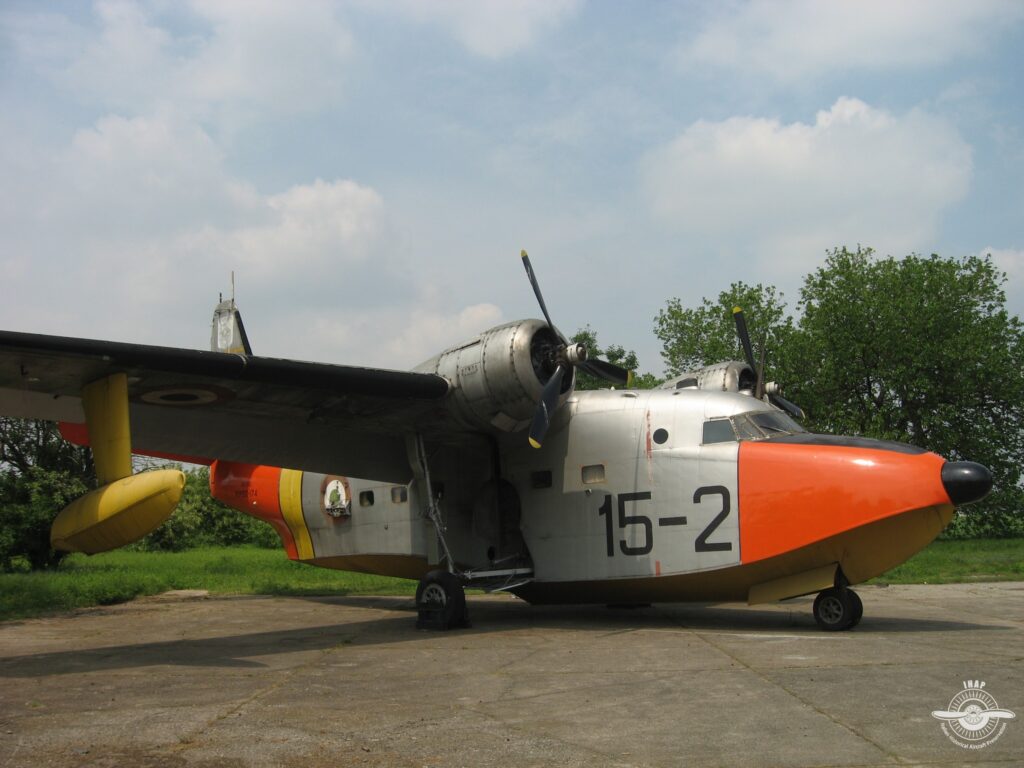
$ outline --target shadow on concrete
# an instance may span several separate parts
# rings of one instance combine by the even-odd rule
[[[599,606],[531,606],[521,601],[469,600],[473,627],[445,632],[416,630],[414,604],[409,597],[296,597],[328,607],[335,605],[390,613],[365,620],[207,638],[170,640],[12,656],[0,659],[0,678],[28,678],[155,666],[265,668],[262,657],[306,651],[327,650],[344,645],[374,645],[409,642],[457,643],[468,635],[553,629],[602,634],[643,630],[690,632],[726,630],[756,634],[783,630],[790,634],[822,635],[810,615],[809,606],[796,604],[766,610],[737,605],[660,605],[630,609]],[[1009,626],[914,618],[866,617],[860,626],[846,634],[988,631],[1011,630]],[[75,631],[70,617],[68,631]]]

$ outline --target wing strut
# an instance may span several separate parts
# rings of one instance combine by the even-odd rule
[[[414,440],[416,459],[416,465],[419,470],[416,474],[422,479],[427,501],[427,516],[434,526],[438,541],[443,551],[443,557],[450,573],[457,573],[456,565],[446,541],[445,534],[445,526],[441,518],[436,499],[431,482],[427,457],[422,435],[416,432]]]

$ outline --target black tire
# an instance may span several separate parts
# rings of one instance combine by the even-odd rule
[[[863,615],[863,604],[861,599],[857,593],[848,589],[846,591],[851,603],[852,611],[852,620],[850,626],[852,628],[858,625]]]
[[[468,625],[468,614],[463,586],[456,576],[446,571],[436,570],[428,573],[420,580],[416,594],[416,605],[418,613],[417,626],[423,628],[433,628],[445,630],[455,627]]]
[[[828,631],[842,631],[850,628],[854,622],[854,602],[850,597],[850,591],[844,588],[829,588],[819,593],[815,599],[813,606],[813,613],[816,622],[821,629]]]

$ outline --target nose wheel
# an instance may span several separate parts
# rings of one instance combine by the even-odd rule
[[[436,570],[428,573],[420,580],[415,599],[418,614],[417,628],[446,630],[455,627],[464,627],[469,626],[468,612],[463,585],[458,577],[448,571]]]
[[[815,620],[819,627],[827,631],[840,631],[850,629],[859,623],[863,614],[863,605],[859,596],[851,590],[845,587],[839,588],[834,587],[822,591],[817,596],[813,605],[813,613]]]

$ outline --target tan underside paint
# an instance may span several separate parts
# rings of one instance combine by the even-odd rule
[[[531,582],[515,592],[531,603],[622,603],[746,601],[752,587],[839,563],[849,583],[856,584],[879,575],[901,563],[932,541],[952,519],[952,505],[939,505],[913,510],[872,523],[774,557],[739,566],[687,574],[619,580],[549,583]]]
[[[755,585],[750,588],[747,601],[751,605],[766,603],[802,595],[818,592],[834,585],[838,563],[832,563],[813,570],[791,575],[760,584]]]
[[[326,568],[419,580],[431,569],[425,558],[408,555],[374,554],[335,556],[315,558],[302,561],[310,564]]]

